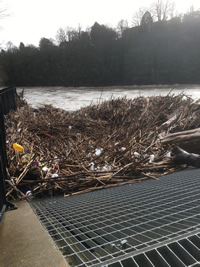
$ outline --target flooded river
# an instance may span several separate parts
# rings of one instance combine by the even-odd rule
[[[76,88],[72,87],[24,87],[24,96],[28,103],[34,107],[38,107],[44,104],[51,104],[55,107],[64,109],[69,111],[73,111],[85,106],[98,103],[102,101],[107,100],[114,98],[122,97],[133,98],[141,96],[154,96],[172,94],[178,94],[182,92],[190,96],[194,99],[200,99],[200,85],[179,85],[167,86],[169,85],[153,86],[126,86],[104,87],[80,87]],[[18,92],[22,90],[22,88],[17,88]]]

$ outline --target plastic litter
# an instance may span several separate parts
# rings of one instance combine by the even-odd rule
[[[128,242],[125,238],[124,240],[123,240],[120,242],[121,248],[125,248]]]
[[[138,152],[134,152],[133,155],[137,158],[139,158],[141,156]]]
[[[47,172],[48,170],[48,168],[46,166],[42,168],[42,171]]]
[[[14,143],[13,146],[14,149],[20,152],[22,152],[24,150],[23,146],[20,145],[16,143]]]
[[[50,134],[42,131],[41,133],[45,135],[46,136],[51,137],[49,138],[53,138],[55,137]]]
[[[21,161],[24,163],[29,162],[31,159],[31,154],[26,154],[22,156]]]
[[[98,166],[94,169],[97,170],[101,170],[101,168],[102,167]]]
[[[54,168],[57,169],[59,169],[59,164],[55,164]]]
[[[121,146],[120,151],[125,151],[126,149],[126,147],[122,147]]]
[[[95,149],[95,155],[97,156],[101,155],[102,151],[102,149]]]
[[[172,156],[171,153],[172,152],[168,152],[165,156],[165,157],[170,158]]]
[[[32,195],[32,193],[29,189],[25,194],[26,196],[31,197]]]
[[[107,164],[103,166],[102,169],[104,171],[110,171],[112,168],[112,166]]]
[[[94,171],[94,162],[91,162],[90,166],[90,170],[93,171]]]
[[[53,173],[51,177],[54,178],[58,177],[58,175],[59,174],[55,173],[54,174]]]
[[[155,155],[150,155],[149,159],[149,163],[153,162],[155,159]]]
[[[72,129],[72,126],[70,125],[67,127],[70,129]]]
[[[111,248],[113,248],[113,249],[118,247],[120,249],[125,249],[128,242],[125,238],[124,240],[122,240],[118,243],[117,244],[113,243],[111,244]]]
[[[112,249],[116,248],[116,244],[112,243],[111,244],[111,248],[114,248]]]

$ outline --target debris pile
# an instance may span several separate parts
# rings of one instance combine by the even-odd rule
[[[10,112],[5,118],[7,137],[7,152],[9,165],[6,183],[7,196],[14,198],[25,198],[34,195],[50,195],[63,192],[65,196],[116,186],[128,183],[134,183],[148,178],[156,179],[161,175],[173,172],[184,167],[175,164],[169,155],[170,146],[161,146],[160,138],[168,133],[192,129],[200,126],[200,106],[189,97],[183,94],[177,95],[172,95],[152,97],[139,97],[134,99],[120,98],[114,99],[86,107],[74,112],[70,112],[50,106],[34,109],[27,104],[22,105],[14,112]]]

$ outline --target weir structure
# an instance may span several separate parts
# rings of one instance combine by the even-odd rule
[[[200,266],[200,169],[189,169],[160,177],[159,180],[149,180],[138,183],[111,188],[69,197],[58,197],[36,200],[31,201],[31,205],[36,214],[70,265],[78,267],[99,266],[115,267],[154,266]]]
[[[148,180],[138,183],[111,188],[65,198],[61,196],[49,198],[36,198],[28,201],[41,222],[71,267],[115,267],[184,266],[200,266],[200,169],[193,168],[163,176],[156,180]],[[7,177],[6,168],[8,163],[6,153],[6,137],[4,123],[4,115],[16,107],[16,90],[13,86],[0,90],[0,222],[6,209],[15,209],[16,207],[7,201],[5,193],[5,181]]]

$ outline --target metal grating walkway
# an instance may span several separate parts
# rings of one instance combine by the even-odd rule
[[[140,183],[127,185],[98,191],[66,198],[60,197],[55,198],[31,201],[31,205],[44,226],[47,230],[71,266],[81,267],[92,266],[110,266],[108,267],[129,266],[200,266],[200,169],[192,169],[160,177],[159,181],[153,180],[148,180]]]

